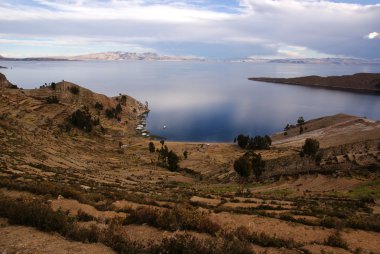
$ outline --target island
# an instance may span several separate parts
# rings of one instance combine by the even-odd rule
[[[7,69],[7,67],[1,66],[0,65],[0,69]]]
[[[326,77],[316,76],[309,76],[290,78],[280,78],[258,77],[249,78],[249,80],[256,81],[273,83],[304,86],[337,90],[350,91],[350,92],[376,94],[380,95],[380,73],[356,73],[358,74],[339,76],[330,76]]]

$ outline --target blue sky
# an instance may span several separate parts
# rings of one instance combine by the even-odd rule
[[[380,1],[368,0],[356,1],[350,0],[217,0],[0,0],[0,55],[20,57],[74,55],[109,51],[152,52],[169,55],[199,56],[209,58],[242,58],[246,57],[269,58],[338,57],[380,58]]]

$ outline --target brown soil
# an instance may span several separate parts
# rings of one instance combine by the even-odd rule
[[[81,254],[96,253],[101,253],[110,254],[115,252],[101,244],[88,244],[67,240],[60,236],[55,234],[41,232],[33,228],[21,226],[8,226],[10,225],[0,227],[0,253],[18,253],[22,254],[37,253],[47,253],[66,254],[77,253]]]

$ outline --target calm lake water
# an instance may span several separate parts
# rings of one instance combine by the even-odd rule
[[[279,77],[292,77],[310,75],[342,75],[360,72],[380,72],[380,65],[327,65],[227,63],[215,62],[147,62],[143,61],[71,62],[0,62],[0,66],[10,67],[0,70],[11,82],[25,88],[33,88],[53,81],[68,80],[97,92],[112,96],[125,93],[143,102],[148,101],[151,112],[147,120],[148,130],[157,135],[166,137],[170,140],[183,141],[202,141],[206,142],[219,141],[232,141],[234,137],[241,133],[256,135],[270,134],[282,130],[287,123],[293,123],[302,115],[306,120],[322,116],[343,113],[357,115],[380,120],[380,96],[356,94],[347,92],[256,82],[247,80],[248,77],[260,76]],[[164,124],[167,128],[163,129]]]

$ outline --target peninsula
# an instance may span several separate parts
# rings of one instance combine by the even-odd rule
[[[356,73],[358,74],[339,76],[330,76],[326,77],[314,76],[310,76],[291,78],[280,78],[258,77],[249,78],[249,80],[272,83],[306,86],[311,87],[339,90],[348,91],[358,93],[363,93],[376,94],[380,95],[380,73]]]

